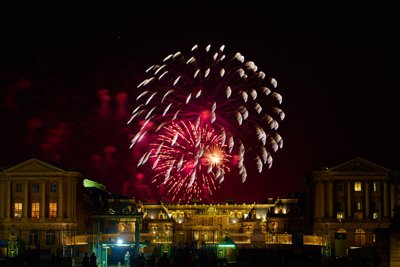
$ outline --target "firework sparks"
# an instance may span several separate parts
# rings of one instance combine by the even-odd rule
[[[145,154],[141,164],[144,164],[146,160],[149,160],[156,174],[152,181],[158,186],[164,185],[167,189],[167,195],[171,195],[172,200],[184,201],[190,197],[202,198],[202,191],[206,188],[211,195],[218,187],[224,178],[224,174],[230,170],[229,165],[231,157],[227,152],[227,146],[222,143],[221,135],[216,134],[214,130],[208,125],[201,127],[197,127],[190,122],[186,123],[182,121],[178,123],[173,123],[163,129],[158,136],[156,142],[150,144],[150,148],[147,154]]]
[[[232,56],[225,56],[225,46],[214,48],[209,45],[204,48],[195,45],[187,56],[179,52],[166,56],[161,65],[154,65],[147,69],[148,77],[138,85],[140,91],[136,99],[136,107],[132,113],[130,121],[137,120],[141,121],[141,126],[132,139],[132,146],[147,136],[152,143],[150,150],[146,151],[138,163],[142,164],[150,158],[153,169],[161,172],[155,175],[159,179],[175,170],[175,176],[182,180],[175,183],[168,183],[169,178],[164,178],[163,182],[169,185],[168,192],[179,192],[178,187],[188,186],[187,193],[199,194],[196,180],[209,181],[214,179],[204,178],[197,170],[197,166],[203,166],[198,161],[200,157],[199,152],[192,155],[193,158],[190,175],[186,175],[184,170],[188,168],[187,155],[182,152],[184,163],[174,155],[169,158],[164,151],[177,149],[182,145],[182,141],[200,150],[204,161],[210,166],[216,167],[220,166],[221,155],[237,156],[236,166],[243,183],[247,177],[247,165],[254,160],[254,165],[260,173],[267,167],[272,168],[272,154],[283,146],[283,140],[278,132],[279,124],[286,116],[280,107],[282,100],[282,95],[276,91],[277,81],[273,78],[266,78],[266,74],[259,69],[253,61],[246,61],[242,53],[237,53]],[[219,143],[214,147],[210,144],[207,149],[203,143],[207,138],[198,138],[204,130],[218,136]],[[190,130],[194,135],[189,139],[185,139],[182,129]],[[180,164],[183,171],[180,175],[178,171]],[[220,173],[226,173],[223,167]],[[207,185],[215,186],[210,181]],[[182,126],[179,122],[185,122]],[[158,165],[164,166],[158,169]]]

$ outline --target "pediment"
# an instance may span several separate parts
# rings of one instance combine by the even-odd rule
[[[36,173],[49,173],[60,172],[64,173],[66,171],[52,165],[42,161],[35,158],[26,161],[18,164],[3,171],[6,173]]]
[[[337,166],[329,169],[330,171],[339,172],[382,172],[386,173],[391,171],[390,170],[384,167],[364,159],[362,158],[358,157],[351,160]]]

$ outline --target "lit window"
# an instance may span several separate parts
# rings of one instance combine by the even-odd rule
[[[51,183],[50,186],[50,192],[57,192],[57,184],[55,183]]]
[[[40,207],[40,203],[36,202],[34,202],[32,203],[32,207],[31,211],[32,209],[31,216],[33,218],[39,218]]]
[[[15,191],[18,192],[22,192],[22,184],[20,183],[16,183],[15,186]]]
[[[49,217],[52,218],[56,218],[57,216],[57,203],[55,202],[50,202],[49,205]]]
[[[40,188],[39,183],[32,183],[32,191],[35,192],[39,192],[40,190]]]
[[[362,191],[362,186],[360,181],[356,181],[354,184],[354,191]]]
[[[355,207],[354,218],[357,219],[362,219],[363,217],[362,207],[362,203],[360,202],[355,202]]]
[[[358,246],[365,246],[366,236],[365,231],[362,229],[357,229],[355,232],[355,245]]]
[[[14,205],[14,218],[18,218],[22,217],[22,203],[20,202],[15,202]]]
[[[377,192],[378,190],[378,183],[377,182],[373,182],[372,187],[373,192]]]

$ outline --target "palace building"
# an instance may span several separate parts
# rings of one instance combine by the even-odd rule
[[[87,210],[90,206],[91,202],[84,189],[84,175],[75,171],[68,171],[33,158],[12,167],[7,168],[0,172],[0,240],[7,241],[7,247],[3,247],[1,253],[10,256],[21,254],[21,249],[28,250],[40,250],[52,254],[71,253],[64,250],[71,245],[87,241],[82,238],[82,234],[87,228],[91,229],[90,214]]]
[[[157,250],[159,254],[167,253],[171,256],[174,248],[184,247],[210,249],[220,251],[219,255],[234,258],[234,253],[220,247],[223,240],[229,240],[229,245],[238,249],[243,248],[262,248],[282,246],[291,246],[293,234],[301,233],[303,229],[303,210],[297,199],[270,199],[265,203],[192,203],[184,204],[162,203],[143,203],[130,199],[113,198],[105,201],[102,209],[96,211],[92,217],[93,221],[93,242],[88,246],[100,256],[100,261],[104,266],[109,262],[116,264],[123,252],[129,251],[134,254],[140,251],[144,251],[150,247]]]
[[[352,247],[374,246],[376,239],[375,233],[377,229],[384,229],[388,228],[394,215],[394,207],[399,204],[399,171],[393,171],[359,157],[334,167],[312,172],[311,189],[311,193],[313,197],[313,229],[316,234],[324,237],[331,247],[335,249],[336,255],[345,255],[345,248]]]
[[[388,229],[393,218],[395,208],[399,203],[399,172],[393,171],[361,158],[356,158],[332,168],[327,168],[313,172],[310,178],[309,190],[302,195],[292,198],[267,199],[264,203],[236,203],[232,201],[221,203],[203,203],[194,201],[188,204],[168,203],[148,203],[109,193],[104,186],[86,178],[82,173],[61,168],[34,158],[8,168],[3,169],[0,173],[0,251],[3,256],[13,257],[21,254],[26,249],[72,257],[79,257],[85,252],[98,254],[98,262],[106,267],[108,260],[118,256],[119,246],[134,253],[153,247],[163,252],[171,252],[171,248],[190,244],[190,246],[216,248],[224,242],[224,246],[242,248],[277,248],[299,246],[322,248],[326,255],[333,253],[338,256],[345,256],[349,247],[370,247],[376,245],[376,234],[379,229]]]

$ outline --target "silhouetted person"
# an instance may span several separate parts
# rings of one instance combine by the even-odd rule
[[[158,266],[161,267],[170,267],[170,261],[167,255],[167,253],[164,253],[162,257],[159,259],[159,263]]]
[[[93,267],[97,266],[97,258],[94,252],[93,251],[90,257],[90,266]]]
[[[85,253],[85,254],[82,261],[82,266],[87,267],[89,266],[89,260],[88,253]]]
[[[155,255],[153,253],[148,259],[146,263],[146,267],[155,267],[156,261]]]
[[[200,255],[199,256],[199,266],[201,267],[205,267],[209,266],[209,259],[207,254],[206,251],[201,251]]]
[[[134,267],[145,267],[145,259],[143,253],[139,253],[136,257],[134,261]]]

